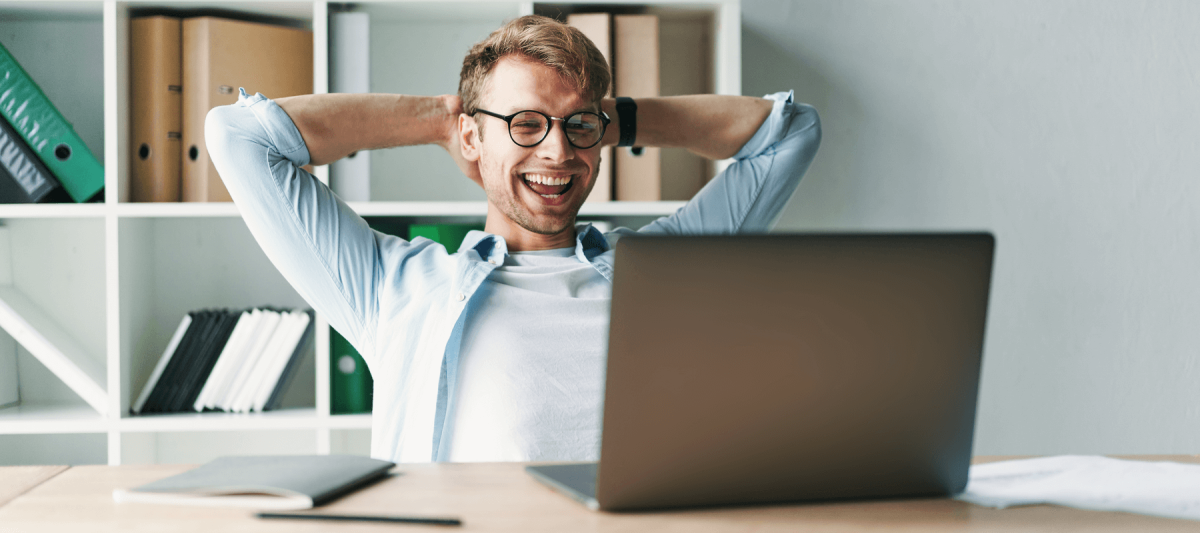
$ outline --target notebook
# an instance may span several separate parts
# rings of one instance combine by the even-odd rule
[[[385,477],[395,463],[358,456],[329,455],[325,456],[245,456],[223,457],[186,472],[131,489],[114,490],[113,497],[117,503],[133,502],[178,505],[247,507],[259,509],[288,510],[307,509],[323,505]]]

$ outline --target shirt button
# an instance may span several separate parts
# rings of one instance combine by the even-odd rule
[[[494,265],[496,265],[499,263],[494,259],[490,259],[489,262],[490,263]]]
[[[456,295],[456,299],[459,301],[463,301],[465,299],[465,295],[461,292]]]

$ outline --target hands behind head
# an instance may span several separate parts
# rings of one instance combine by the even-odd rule
[[[461,99],[456,95],[444,95],[442,98],[446,106],[448,117],[448,130],[441,145],[448,153],[465,175],[479,186],[483,187],[482,177],[477,162],[468,160],[463,157],[461,147],[461,139],[459,133],[459,115],[463,112]]]

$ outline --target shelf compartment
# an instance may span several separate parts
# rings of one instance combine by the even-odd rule
[[[0,36],[4,36],[3,44],[74,130],[87,148],[103,166],[105,159],[105,137],[103,15],[101,2],[0,2]],[[48,211],[42,209],[17,209],[11,216],[38,215]],[[39,207],[78,207],[74,204],[46,204]],[[79,216],[72,213],[49,209],[60,214],[43,216]],[[10,205],[2,205],[0,211],[6,217]]]
[[[26,404],[72,404],[89,405],[99,413],[109,412],[105,353],[106,339],[105,239],[103,219],[51,218],[47,219],[6,219],[0,227],[0,326],[6,354],[11,346],[15,350],[20,400]]]
[[[11,286],[0,286],[0,326],[49,370],[99,413],[107,412],[108,395],[105,389],[106,371],[103,365],[86,353],[85,349],[21,291]]]
[[[245,308],[261,306],[306,309],[308,305],[270,262],[240,218],[134,218],[118,220],[120,317],[121,407],[123,416],[141,392],[183,316],[191,311],[207,308]],[[293,380],[283,399],[283,407],[315,408],[315,376],[314,347],[305,352]]]

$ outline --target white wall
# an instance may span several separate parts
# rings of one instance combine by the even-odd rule
[[[824,142],[815,162],[782,219],[779,229],[988,229],[998,240],[975,448],[977,454],[1115,453],[1200,453],[1200,72],[1200,2],[1188,0],[1022,0],[999,2],[979,0],[797,0],[743,0],[743,88],[753,96],[794,87],[799,99],[816,105],[823,119]]]

